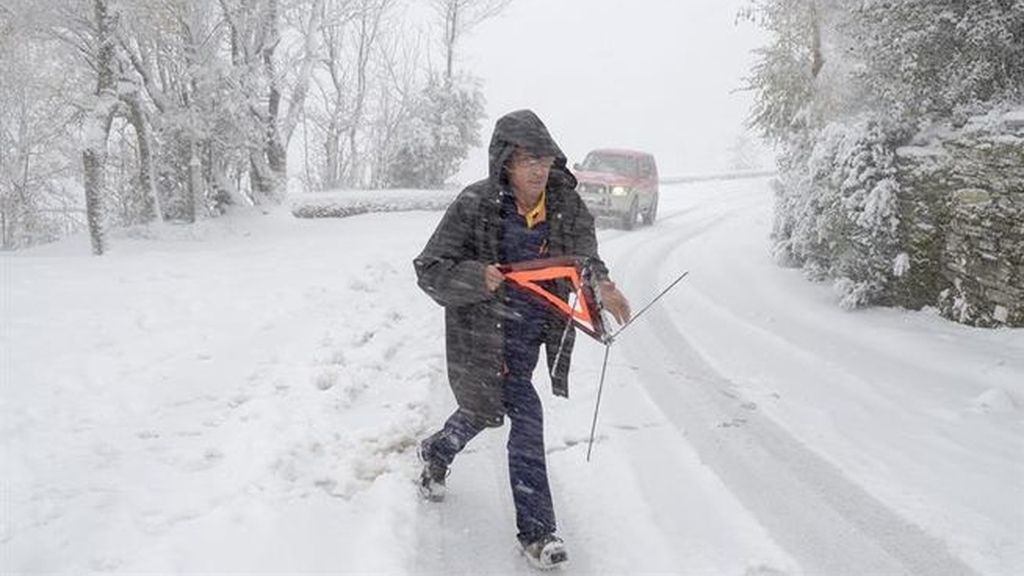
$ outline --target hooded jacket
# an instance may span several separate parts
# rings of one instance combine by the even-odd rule
[[[535,156],[554,156],[546,190],[546,217],[549,225],[548,248],[550,256],[576,256],[589,258],[595,276],[600,280],[607,279],[607,268],[598,256],[594,220],[575,189],[577,181],[567,168],[567,159],[539,118],[530,110],[519,110],[497,120],[489,147],[489,177],[465,188],[451,204],[422,252],[414,261],[419,286],[445,309],[447,370],[449,382],[460,409],[487,426],[501,426],[505,414],[502,391],[505,348],[502,320],[511,312],[505,305],[505,290],[513,289],[504,284],[492,293],[485,286],[486,265],[498,264],[501,229],[501,189],[508,186],[505,166],[515,149],[521,148]],[[570,326],[560,357],[558,353],[567,319],[553,317],[545,323],[543,338],[553,394],[568,397],[568,374],[575,330]],[[568,289],[563,287],[561,297],[567,297]]]

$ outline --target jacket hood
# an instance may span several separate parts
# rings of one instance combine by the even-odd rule
[[[556,186],[567,186],[571,189],[575,189],[577,183],[575,178],[567,168],[567,158],[551,136],[546,127],[536,114],[530,110],[520,110],[501,116],[496,123],[489,147],[489,178],[492,183],[502,186],[508,181],[503,168],[517,147],[522,148],[534,156],[550,156],[555,158],[548,181],[548,190]]]

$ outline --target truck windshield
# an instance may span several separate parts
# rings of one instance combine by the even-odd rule
[[[616,174],[633,177],[638,176],[637,163],[636,158],[627,156],[591,153],[587,156],[582,165],[582,169],[587,171]]]

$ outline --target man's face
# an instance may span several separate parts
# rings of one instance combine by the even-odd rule
[[[509,161],[507,170],[510,183],[514,191],[523,201],[536,202],[546,187],[551,167],[555,159],[549,156],[537,157],[520,150],[516,150]]]

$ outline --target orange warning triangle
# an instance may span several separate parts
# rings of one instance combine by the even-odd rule
[[[502,270],[506,280],[518,287],[526,290],[539,297],[569,318],[587,334],[601,341],[604,341],[604,327],[593,290],[583,280],[577,259],[569,257],[558,257],[530,261],[503,266]],[[560,279],[569,281],[573,291],[569,303],[537,283]]]

